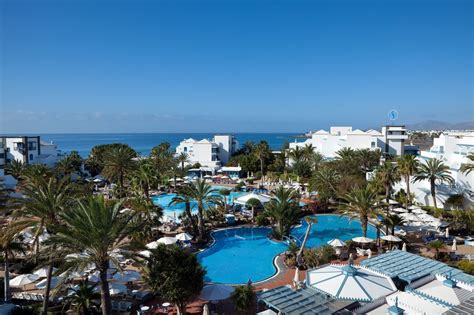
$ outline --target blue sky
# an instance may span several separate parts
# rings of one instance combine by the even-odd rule
[[[3,0],[1,4],[1,105],[0,132],[206,132],[221,131],[244,132],[298,132],[340,124],[348,124],[360,127],[376,127],[386,123],[389,109],[399,110],[399,123],[411,123],[430,119],[452,122],[474,120],[473,79],[474,2],[466,0],[432,1],[383,0],[379,1],[179,1],[101,1],[73,0],[69,1]]]

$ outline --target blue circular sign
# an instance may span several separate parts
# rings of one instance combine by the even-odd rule
[[[391,121],[393,121],[397,119],[398,117],[398,112],[395,110],[391,110],[390,112],[389,110],[388,116]]]

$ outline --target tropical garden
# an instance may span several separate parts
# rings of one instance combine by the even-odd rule
[[[222,190],[218,194],[206,180],[197,180],[188,184],[178,184],[178,178],[183,177],[191,166],[186,154],[176,156],[167,142],[152,148],[149,156],[141,156],[126,144],[99,145],[93,148],[89,156],[83,160],[76,151],[68,154],[52,169],[42,165],[25,165],[14,160],[5,171],[18,179],[16,195],[21,194],[23,198],[15,198],[2,184],[0,192],[0,250],[4,273],[2,297],[6,302],[12,298],[9,271],[26,273],[43,266],[47,271],[43,303],[34,306],[37,313],[46,314],[70,309],[79,314],[111,314],[108,272],[111,265],[118,266],[117,253],[137,263],[145,274],[145,282],[155,296],[169,300],[183,313],[188,303],[198,296],[204,284],[205,271],[199,264],[194,254],[175,247],[158,246],[147,258],[136,254],[149,242],[155,240],[163,210],[150,201],[151,192],[163,190],[177,192],[170,204],[184,204],[185,210],[181,220],[197,243],[206,243],[209,239],[209,229],[207,223],[217,216],[213,212],[225,213],[228,209],[226,198],[230,191]],[[255,223],[272,227],[271,237],[279,241],[288,237],[292,227],[305,218],[308,227],[302,246],[290,245],[289,250],[294,265],[306,268],[329,262],[335,256],[331,248],[304,249],[311,226],[318,222],[308,214],[331,211],[346,214],[360,219],[364,236],[370,220],[377,220],[389,233],[404,222],[400,217],[388,213],[389,201],[395,199],[407,208],[416,203],[410,188],[414,182],[425,181],[429,183],[434,207],[426,207],[431,213],[453,222],[454,228],[472,231],[474,227],[474,210],[462,209],[462,202],[453,197],[453,203],[458,207],[450,211],[437,208],[437,185],[454,183],[448,168],[442,161],[434,159],[421,163],[411,155],[398,158],[381,157],[380,151],[341,149],[334,159],[326,159],[310,146],[289,150],[287,144],[275,154],[266,141],[255,144],[248,142],[231,158],[229,165],[239,165],[248,176],[247,185],[257,185],[270,181],[297,181],[317,194],[306,196],[306,207],[300,207],[301,193],[295,189],[279,187],[270,192],[271,200],[264,204],[254,201],[249,202]],[[98,273],[98,288],[92,288],[82,282],[64,302],[56,304],[53,297],[60,294],[62,285],[52,286],[52,280],[56,275],[74,273],[92,265]],[[238,289],[233,297],[239,310],[245,312],[251,309],[254,297],[252,288],[249,284]],[[88,176],[100,177],[112,184],[113,189],[106,194],[98,194],[95,183],[84,179]],[[395,194],[394,185],[401,180],[407,188]],[[24,230],[30,231],[32,241],[25,246]],[[472,171],[472,163],[461,167],[467,173]]]

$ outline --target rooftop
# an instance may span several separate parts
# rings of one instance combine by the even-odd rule
[[[342,310],[354,304],[354,301],[337,299],[337,300],[310,288],[300,289],[296,290],[292,289],[288,286],[282,286],[270,290],[264,291],[258,294],[258,300],[264,303],[269,307],[283,314],[287,314],[298,315],[303,314],[307,315],[318,314],[332,314],[337,311]]]
[[[371,258],[361,262],[361,265],[370,269],[387,275],[393,278],[397,277],[400,279],[409,283],[428,275],[446,275],[450,274],[453,280],[462,282],[470,285],[474,285],[474,276],[465,273],[458,269],[449,266],[444,263],[407,252],[399,250],[396,250]]]

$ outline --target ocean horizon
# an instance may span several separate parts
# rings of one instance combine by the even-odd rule
[[[94,146],[104,144],[119,143],[123,143],[127,144],[142,155],[148,155],[153,147],[163,142],[168,142],[173,149],[183,140],[189,138],[193,138],[197,140],[204,139],[210,139],[216,134],[224,134],[222,133],[43,133],[33,135],[39,135],[43,141],[54,142],[62,152],[68,153],[75,150],[83,157],[87,157]],[[249,140],[255,143],[266,140],[272,149],[277,150],[281,148],[285,142],[293,142],[303,133],[227,133],[234,135],[241,145]]]

